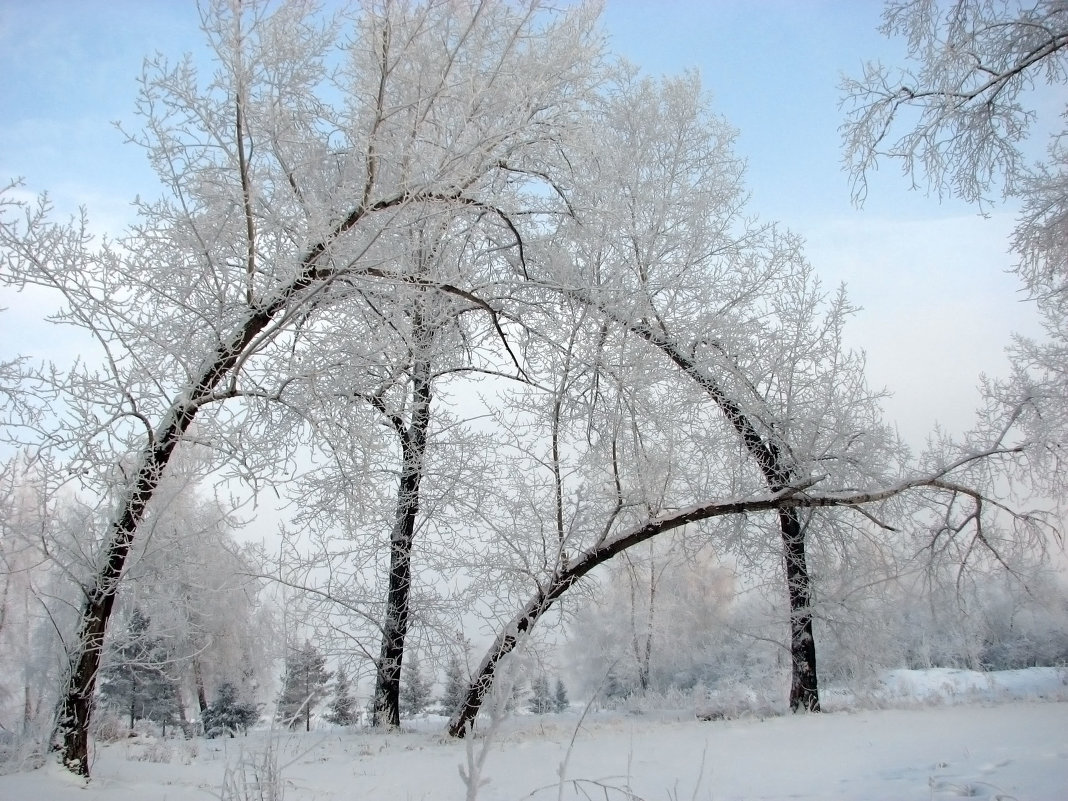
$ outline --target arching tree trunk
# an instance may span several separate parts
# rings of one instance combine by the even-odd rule
[[[52,747],[59,752],[65,767],[79,775],[89,777],[89,755],[88,748],[89,726],[106,630],[113,610],[119,583],[137,527],[176,445],[193,420],[197,406],[187,402],[173,409],[154,447],[146,449],[132,489],[124,503],[122,512],[112,527],[105,559],[85,597],[72,656],[66,692],[59,703],[52,738]]]
[[[213,397],[216,388],[235,367],[248,348],[284,309],[303,291],[335,274],[332,267],[321,267],[319,263],[331,242],[358,224],[368,212],[401,204],[406,198],[399,197],[367,207],[357,207],[332,230],[329,237],[311,247],[303,256],[296,278],[263,301],[252,306],[243,322],[206,357],[200,373],[176,399],[142,453],[138,469],[110,527],[103,561],[85,595],[70,659],[66,690],[58,705],[51,743],[68,769],[81,776],[89,777],[88,735],[97,678],[107,626],[113,610],[119,583],[138,527],[175,449],[204,403]]]
[[[811,579],[807,564],[805,532],[796,508],[780,510],[779,527],[782,541],[790,615],[791,687],[789,702],[792,710],[820,711],[816,652],[813,632]],[[719,383],[664,335],[641,323],[625,323],[628,329],[659,349],[687,375],[707,392],[735,430],[760,471],[769,490],[778,493],[791,486],[797,479],[795,468],[772,437],[764,436],[737,402],[726,393]]]
[[[916,482],[877,492],[825,497],[800,496],[804,487],[784,489],[767,497],[744,501],[722,501],[701,505],[664,517],[651,520],[584,553],[566,568],[560,567],[511,621],[502,628],[475,671],[463,700],[450,719],[447,731],[452,737],[464,737],[471,728],[485,698],[490,691],[498,663],[514,649],[524,635],[531,631],[539,619],[578,581],[596,567],[621,553],[662,533],[696,522],[722,516],[773,510],[797,519],[797,509],[801,507],[853,506],[883,500],[920,483]]]

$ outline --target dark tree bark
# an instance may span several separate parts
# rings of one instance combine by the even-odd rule
[[[193,663],[194,679],[196,687],[198,705],[202,720],[209,706],[206,697],[206,692],[200,662],[198,658],[194,658]]]
[[[119,582],[138,525],[176,446],[195,416],[198,406],[188,401],[174,407],[156,440],[158,444],[145,450],[132,490],[123,505],[123,511],[112,527],[105,559],[91,587],[87,588],[70,667],[67,689],[59,705],[52,740],[54,749],[59,751],[64,764],[73,772],[84,777],[89,777],[88,733],[105,634],[114,606]],[[225,370],[208,370],[197,386],[209,391],[221,378]]]
[[[820,711],[816,654],[813,630],[811,580],[807,565],[805,531],[796,508],[780,510],[779,519],[790,613],[791,686],[789,703],[792,710]],[[756,463],[769,490],[774,493],[782,491],[796,481],[795,469],[778,445],[769,437],[763,436],[737,403],[727,395],[715,380],[700,368],[692,358],[688,358],[672,343],[647,328],[638,328],[636,332],[658,347],[688,375],[707,391],[743,441],[747,451]]]
[[[387,602],[380,655],[377,665],[372,726],[400,726],[400,689],[405,640],[408,626],[411,585],[411,559],[420,504],[420,487],[431,415],[432,389],[431,365],[427,356],[434,334],[425,321],[418,302],[413,315],[413,350],[417,355],[412,364],[412,413],[407,425],[397,416],[389,418],[400,439],[402,459],[395,520],[390,539],[390,568],[388,580]]]
[[[790,612],[791,685],[789,701],[792,711],[820,712],[815,642],[813,632],[811,581],[807,568],[804,529],[800,522],[798,509],[789,509],[780,511],[780,528],[782,535]]]
[[[314,690],[312,686],[310,670],[305,673],[305,691],[304,696],[306,700],[303,707],[303,713],[306,732],[310,732],[310,717],[312,705],[312,701]]]

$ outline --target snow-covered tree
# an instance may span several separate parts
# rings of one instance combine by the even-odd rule
[[[402,712],[408,716],[415,716],[424,712],[431,702],[433,685],[430,679],[424,674],[420,658],[416,652],[410,652],[405,657],[400,697]]]
[[[299,648],[290,649],[286,657],[282,685],[277,702],[276,720],[294,729],[303,723],[305,730],[309,732],[312,713],[322,699],[327,695],[328,683],[332,675],[331,671],[326,670],[326,657],[308,640]]]
[[[553,696],[553,711],[560,713],[566,712],[570,706],[570,702],[568,696],[566,687],[562,679],[558,677],[556,680]]]
[[[131,730],[137,720],[149,720],[161,726],[165,734],[167,726],[178,723],[178,708],[175,679],[169,673],[172,662],[167,644],[152,633],[150,620],[136,608],[129,620],[124,636],[114,644],[100,683],[101,696],[107,704],[128,716],[128,723]]]
[[[535,714],[544,714],[555,711],[555,699],[551,692],[548,678],[543,674],[538,674],[531,682],[530,695],[528,701],[528,707],[531,712]]]
[[[347,674],[344,669],[339,667],[335,674],[334,697],[331,703],[330,709],[325,719],[338,726],[352,726],[358,722],[359,716],[357,705],[352,695],[350,682]]]
[[[36,285],[52,289],[68,303],[59,318],[86,331],[98,350],[67,374],[37,376],[58,387],[62,412],[42,424],[41,440],[70,455],[69,472],[95,491],[108,523],[90,539],[99,542],[99,571],[87,585],[54,740],[69,768],[88,776],[88,730],[101,651],[129,553],[172,455],[186,444],[195,421],[218,461],[255,487],[272,478],[307,432],[300,412],[318,379],[349,371],[348,391],[374,390],[379,343],[375,332],[389,328],[377,298],[423,292],[465,298],[493,320],[494,309],[478,295],[490,283],[458,277],[425,282],[393,271],[392,235],[419,220],[451,220],[465,241],[522,254],[522,229],[538,224],[523,211],[545,209],[563,143],[574,128],[601,56],[592,11],[582,7],[562,13],[508,4],[367,4],[355,15],[327,20],[315,5],[299,3],[218,3],[206,7],[204,29],[218,72],[205,79],[183,60],[173,65],[160,56],[147,62],[138,107],[145,125],[129,137],[144,148],[168,195],[138,202],[139,222],[107,244],[92,242],[83,220],[53,224],[47,200],[29,204],[5,194],[0,229],[3,280],[16,287]]]
[[[457,654],[451,654],[445,669],[445,681],[440,703],[446,714],[452,714],[459,706],[463,702],[467,689],[468,676],[462,660]]]
[[[260,709],[255,704],[240,700],[237,687],[229,681],[221,683],[215,698],[203,713],[203,726],[205,737],[212,738],[228,735],[232,738],[238,732],[245,732],[260,719]]]
[[[575,161],[576,178],[570,200],[575,217],[564,217],[530,259],[538,268],[538,305],[524,312],[532,335],[524,353],[552,378],[519,399],[527,405],[507,423],[512,431],[530,431],[537,419],[541,440],[518,441],[514,484],[531,498],[502,500],[501,531],[494,531],[502,552],[518,550],[515,515],[531,537],[513,576],[529,593],[482,663],[487,672],[578,577],[592,567],[593,549],[610,559],[638,542],[607,544],[623,529],[655,535],[646,524],[703,498],[784,492],[830,465],[838,467],[834,481],[886,479],[887,432],[879,421],[878,396],[864,386],[861,358],[844,348],[840,331],[851,310],[843,294],[824,293],[793,236],[744,216],[741,161],[730,152],[733,133],[724,121],[709,112],[696,77],[643,81],[625,70],[597,110],[598,135]],[[776,513],[792,660],[791,704],[799,708],[818,708],[810,584],[805,551],[808,528],[793,507]],[[754,525],[738,549],[767,551],[768,528]],[[546,572],[536,584],[528,581],[531,564]],[[545,300],[546,286],[558,292],[556,300]],[[472,686],[469,702],[485,690]]]

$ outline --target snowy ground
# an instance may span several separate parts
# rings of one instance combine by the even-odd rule
[[[976,798],[1063,801],[1068,798],[1068,670],[1035,669],[991,674],[956,671],[896,671],[861,698],[842,693],[828,695],[836,712],[820,715],[753,717],[702,722],[683,711],[645,713],[597,712],[579,724],[581,709],[565,715],[519,716],[505,722],[493,738],[478,737],[465,745],[440,736],[440,720],[423,720],[414,729],[391,734],[371,734],[367,730],[319,731],[308,734],[258,732],[236,740],[130,741],[99,747],[88,787],[55,766],[0,777],[0,798],[4,801],[189,801],[215,798],[230,801],[327,801],[334,799],[463,799],[467,791],[459,769],[485,754],[480,800],[488,801],[529,799],[644,799],[648,801],[687,799],[940,799]]]

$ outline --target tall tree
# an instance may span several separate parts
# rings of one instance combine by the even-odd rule
[[[553,243],[564,237],[572,243],[564,259],[551,244],[539,280],[602,317],[601,348],[608,333],[617,331],[647,344],[711,401],[726,425],[712,449],[734,454],[737,443],[767,490],[778,492],[829,464],[886,478],[886,464],[895,465],[896,443],[880,420],[879,395],[863,385],[863,357],[844,348],[840,330],[851,309],[843,293],[827,297],[802,257],[796,236],[745,217],[741,161],[730,152],[733,132],[721,118],[709,114],[695,75],[656,82],[622,71],[613,92],[597,110],[599,137],[576,163],[583,176],[569,198],[576,215],[553,231]],[[777,519],[792,657],[791,707],[814,710],[819,707],[812,601],[806,542],[810,530],[792,509],[784,509]],[[589,387],[596,396],[605,382],[590,381]],[[598,366],[600,358],[590,354],[586,362]]]
[[[173,454],[188,437],[194,420],[238,476],[258,484],[297,443],[305,384],[345,363],[354,376],[376,357],[373,331],[342,357],[323,337],[327,309],[364,304],[364,290],[385,283],[405,292],[411,285],[392,270],[384,233],[442,213],[467,220],[474,239],[493,234],[494,244],[513,250],[521,245],[516,211],[545,203],[542,174],[575,124],[575,112],[591,84],[599,52],[591,30],[594,14],[584,8],[562,15],[503,4],[364,7],[351,32],[305,3],[287,2],[270,12],[261,4],[219,2],[205,8],[204,29],[219,66],[216,75],[202,83],[191,62],[148,61],[138,107],[145,125],[130,138],[144,147],[169,194],[163,200],[139,202],[140,222],[114,242],[94,244],[83,222],[52,224],[47,201],[28,205],[5,195],[0,235],[3,280],[16,286],[37,284],[57,290],[69,304],[59,316],[93,336],[102,357],[58,376],[42,370],[37,378],[60,389],[66,404],[55,429],[41,432],[43,439],[73,454],[69,474],[93,486],[109,522],[100,537],[99,570],[87,585],[53,741],[65,764],[82,776],[89,773],[88,735],[101,649],[132,544]],[[345,63],[340,70],[327,68],[338,45]],[[472,291],[437,283],[435,292]]]

